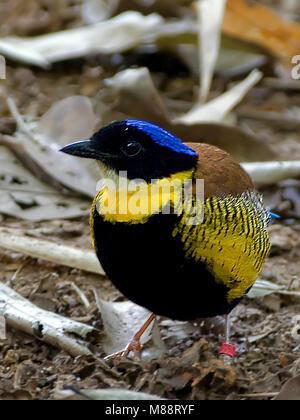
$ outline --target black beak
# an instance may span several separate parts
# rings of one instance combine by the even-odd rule
[[[93,142],[91,140],[87,140],[85,141],[81,141],[77,142],[67,145],[61,149],[59,150],[64,153],[80,157],[96,159],[100,159],[101,157],[94,146]]]

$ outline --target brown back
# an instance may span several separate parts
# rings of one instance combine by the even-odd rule
[[[240,194],[247,190],[255,190],[254,186],[250,177],[234,158],[226,152],[214,146],[203,143],[188,143],[187,145],[195,151],[199,155],[198,162],[198,166],[195,175],[195,179],[204,179],[204,185],[205,197],[231,195],[235,196]]]

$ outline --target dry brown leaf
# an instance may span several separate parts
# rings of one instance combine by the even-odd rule
[[[297,376],[292,378],[287,381],[284,385],[279,393],[274,399],[277,400],[300,400],[300,375]]]
[[[216,123],[200,123],[190,126],[186,126],[182,124],[177,124],[173,129],[174,133],[185,142],[198,142],[209,143],[222,149],[233,155],[238,161],[245,162],[258,161],[256,160],[265,161],[275,159],[275,154],[268,145],[263,142],[260,138],[237,127],[215,122]]]
[[[194,366],[196,369],[200,371],[200,375],[194,379],[191,385],[193,387],[197,386],[200,383],[205,379],[210,381],[210,385],[215,385],[221,387],[230,388],[234,386],[236,382],[237,378],[236,373],[232,367],[225,365],[222,361],[217,359],[213,359],[213,360],[209,362],[208,366],[200,363],[195,363]]]
[[[300,26],[297,22],[286,21],[272,11],[256,2],[243,0],[228,0],[222,28],[224,33],[241,39],[259,44],[269,50],[272,54],[280,59],[285,66],[289,66],[291,62],[291,58],[299,53],[300,49]]]
[[[167,109],[165,107],[161,97],[153,82],[150,71],[145,67],[134,69],[127,69],[116,74],[111,78],[105,80],[106,90],[105,95],[111,98],[112,106],[116,108],[119,111],[140,119],[146,119],[149,121],[155,121],[159,124],[165,124],[165,122],[170,120]]]
[[[223,98],[203,105],[191,123],[189,118],[172,119],[162,100],[159,92],[153,83],[150,72],[147,68],[129,69],[120,72],[110,79],[106,79],[106,89],[102,97],[105,102],[109,102],[110,110],[107,111],[106,124],[115,119],[116,111],[123,113],[123,118],[130,117],[149,121],[157,124],[175,134],[184,142],[206,142],[222,148],[235,156],[239,161],[271,160],[275,156],[269,147],[253,135],[248,134],[239,128],[230,126],[220,122],[224,115],[224,105],[227,113],[235,106],[241,95],[246,93],[246,88],[250,88],[249,83],[253,84],[260,76],[260,72],[255,72],[245,80],[224,94]],[[202,120],[203,115],[208,118],[210,111],[212,119],[219,115],[219,122],[208,123]]]
[[[54,181],[54,185],[58,183],[84,195],[93,198],[96,190],[96,185],[99,175],[91,163],[81,159],[76,159],[75,158],[59,152],[60,147],[71,141],[82,140],[90,137],[93,133],[96,119],[89,99],[82,96],[72,96],[63,100],[56,102],[44,116],[37,123],[29,123],[25,122],[18,112],[11,97],[8,100],[8,104],[12,113],[18,124],[18,129],[11,141],[11,147],[14,149],[16,145],[22,146],[24,150],[24,154],[33,162],[33,166],[40,168],[40,172],[45,172],[48,176],[48,183],[52,178]],[[11,138],[6,136],[7,141]]]

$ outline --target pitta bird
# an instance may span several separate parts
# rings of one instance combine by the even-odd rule
[[[226,152],[208,144],[192,143],[184,144],[171,133],[152,123],[138,120],[115,121],[96,132],[90,139],[65,146],[62,151],[72,155],[96,160],[105,181],[93,202],[90,221],[94,247],[100,262],[110,280],[128,299],[150,310],[153,314],[124,350],[114,356],[125,356],[136,349],[141,350],[140,336],[157,315],[185,321],[224,314],[226,320],[225,340],[219,353],[234,356],[234,346],[229,341],[229,314],[251,288],[261,271],[270,249],[269,236],[267,230],[272,215],[264,208],[261,194],[256,191],[250,178],[240,165]]]

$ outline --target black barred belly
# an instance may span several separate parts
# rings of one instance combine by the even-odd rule
[[[172,238],[172,232],[177,221],[177,215],[154,215],[144,224],[111,223],[105,221],[95,211],[94,219],[95,243],[99,260],[108,277],[124,296],[135,303],[146,308],[156,314],[178,320],[191,320],[202,317],[209,317],[228,313],[241,299],[236,300],[229,305],[226,299],[227,289],[222,285],[216,283],[213,276],[207,271],[204,264],[185,258],[180,237]]]

